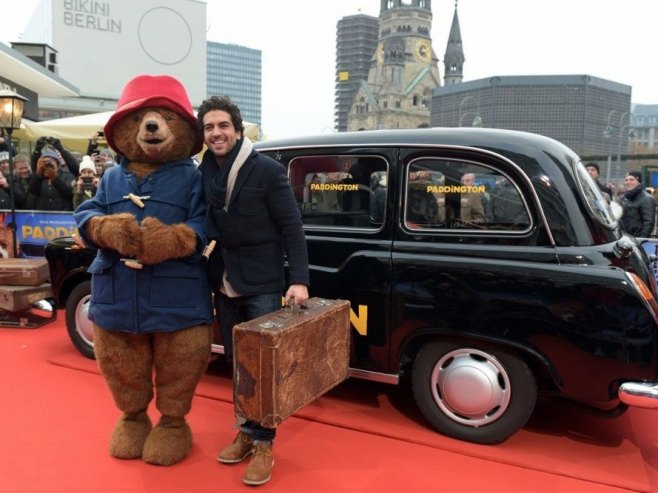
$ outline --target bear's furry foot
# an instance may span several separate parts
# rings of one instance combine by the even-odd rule
[[[146,440],[153,427],[150,419],[145,411],[137,413],[125,413],[114,427],[110,443],[110,454],[115,457],[122,459],[132,459],[142,457],[142,451]]]
[[[178,418],[162,416],[157,426],[151,432],[148,436],[142,451],[142,457],[144,461],[151,464],[167,466],[174,464],[182,460],[189,454],[192,444],[192,435],[191,430],[184,417]]]

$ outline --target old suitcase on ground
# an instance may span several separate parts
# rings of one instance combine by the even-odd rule
[[[52,297],[51,283],[45,283],[38,286],[16,286],[0,285],[0,309],[11,311],[27,310],[34,303],[47,298]]]
[[[39,286],[49,280],[49,270],[46,258],[0,258],[0,285],[17,286]]]
[[[348,372],[350,338],[349,301],[311,298],[302,307],[288,308],[235,326],[233,334],[234,354],[234,402],[237,415],[258,422],[267,427],[275,427],[291,414],[340,383],[347,378]]]

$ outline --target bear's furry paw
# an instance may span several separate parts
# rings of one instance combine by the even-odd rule
[[[124,414],[117,423],[113,431],[110,443],[110,454],[116,458],[125,459],[133,459],[142,457],[142,452],[147,438],[153,427],[150,419],[144,410],[144,412],[129,414]]]
[[[152,217],[146,217],[142,223],[142,249],[141,254],[137,257],[140,262],[144,264],[155,264],[172,259],[186,257],[194,253],[197,245],[196,235],[193,229],[185,224],[179,224],[167,225]]]
[[[94,243],[100,247],[114,250],[127,257],[136,257],[140,253],[142,246],[141,230],[134,216],[129,213],[122,213],[106,216],[96,216],[91,218],[88,222],[86,228],[87,235]]]
[[[192,445],[192,435],[190,427],[186,422],[185,418],[178,418],[163,416],[156,427],[150,433],[147,438],[142,451],[142,457],[144,461],[150,464],[166,466],[174,464],[184,459],[190,452]]]

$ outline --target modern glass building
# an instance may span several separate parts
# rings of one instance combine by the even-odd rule
[[[634,141],[645,150],[658,148],[658,104],[647,105],[645,104],[635,104],[631,114],[631,127],[635,134]]]
[[[360,14],[342,18],[337,24],[336,49],[335,130],[340,131],[346,131],[348,117],[355,95],[363,81],[367,80],[372,60],[377,46],[379,19],[368,15]]]
[[[262,92],[262,52],[258,50],[241,46],[207,41],[207,96],[229,96],[240,108],[243,120],[256,124],[260,126],[262,118],[261,112]]]

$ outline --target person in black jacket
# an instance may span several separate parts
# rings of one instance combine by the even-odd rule
[[[654,232],[655,225],[656,203],[653,197],[645,191],[642,182],[641,173],[634,171],[630,171],[624,179],[625,191],[621,203],[623,214],[620,220],[623,231],[636,237],[643,238],[651,237]]]
[[[235,325],[275,311],[281,307],[281,294],[284,287],[284,252],[288,259],[290,284],[285,295],[285,300],[294,299],[294,303],[301,304],[308,298],[309,271],[307,251],[300,212],[284,169],[280,163],[255,151],[250,140],[244,134],[244,127],[239,108],[227,97],[213,97],[204,101],[199,108],[197,117],[207,148],[200,165],[207,205],[207,236],[218,243],[209,259],[209,277],[219,317],[226,360],[232,360],[232,332]],[[233,443],[221,451],[217,459],[223,463],[238,463],[253,454],[243,479],[246,484],[259,485],[269,481],[273,464],[272,447],[276,429],[263,427],[257,422],[241,420],[239,433]]]
[[[600,178],[600,168],[597,162],[590,162],[585,165],[586,169],[590,175],[597,185],[600,190],[604,195],[605,198],[610,202],[613,198],[613,193],[611,188],[601,183]]]
[[[72,205],[73,191],[72,184],[74,180],[73,175],[60,166],[60,156],[54,151],[48,148],[37,161],[36,171],[32,176],[28,185],[29,193],[34,196],[35,202],[34,206],[36,210],[57,211],[73,211]]]
[[[0,175],[0,209],[4,209],[8,210],[11,209],[11,198],[14,194],[14,207],[16,208],[25,201],[25,195],[20,188],[18,184],[14,181],[13,188],[13,193],[12,190],[10,175],[3,172]],[[3,159],[2,154],[9,154],[5,153],[0,153],[0,167],[3,164],[2,159]]]
[[[32,173],[28,156],[23,153],[16,155],[13,161],[14,172],[14,183],[16,187],[16,202],[15,204],[17,209],[34,209],[34,197],[29,194],[29,183]]]

